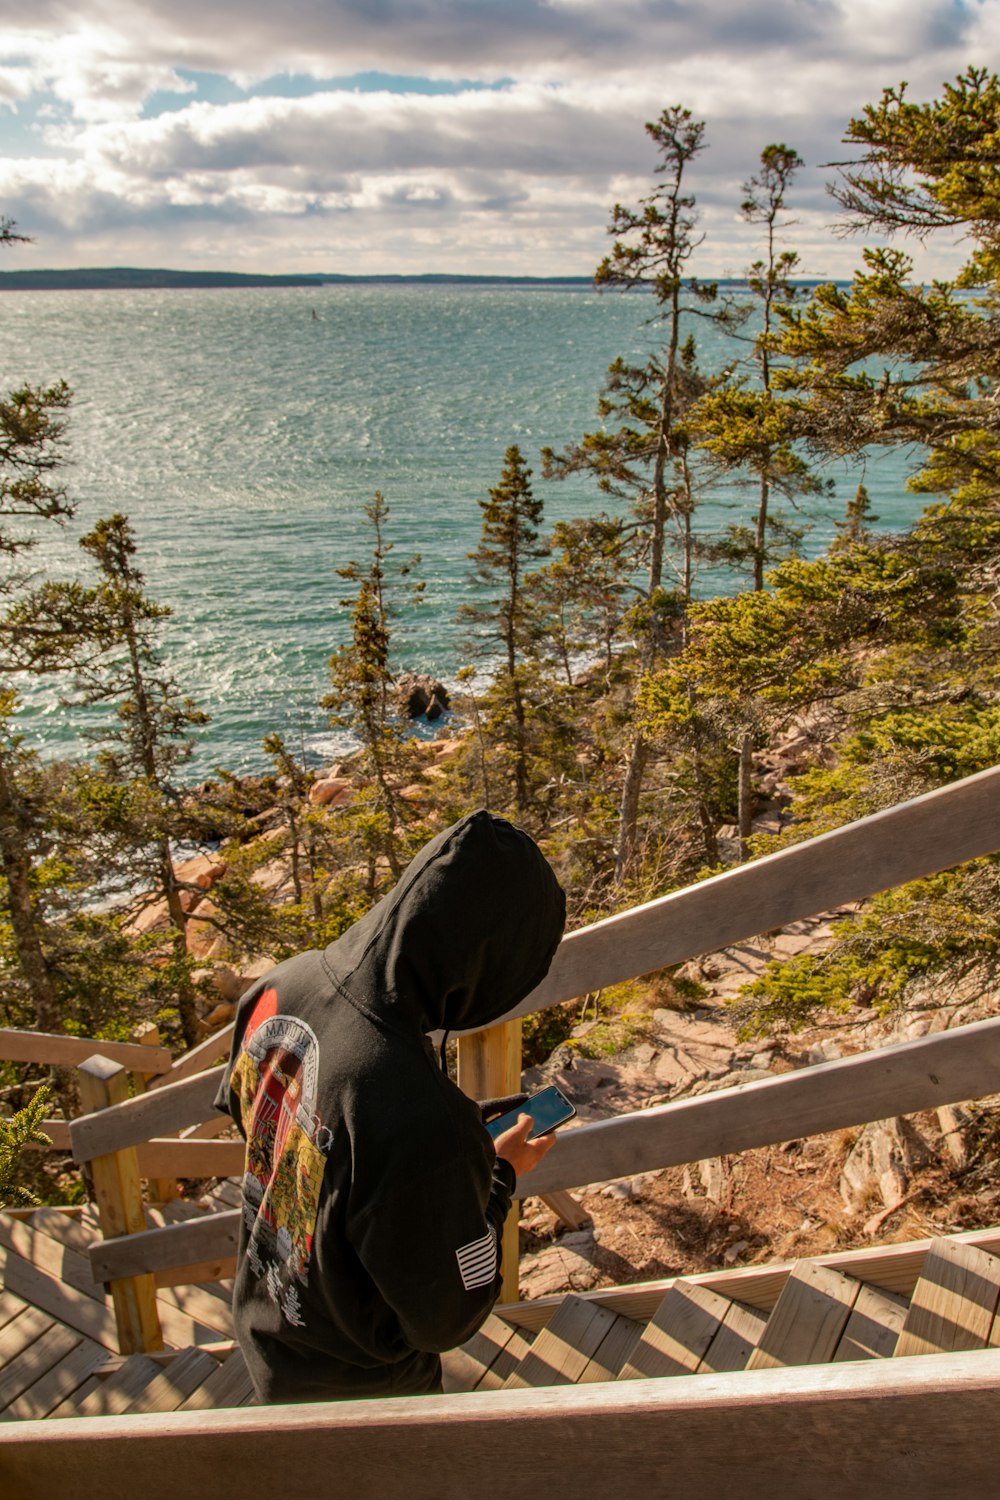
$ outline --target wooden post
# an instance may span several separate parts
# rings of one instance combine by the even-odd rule
[[[521,1084],[521,1021],[517,1019],[494,1026],[468,1036],[458,1037],[458,1084],[470,1098],[479,1100],[519,1092]],[[501,1247],[503,1282],[500,1300],[505,1303],[519,1301],[519,1283],[518,1268],[519,1256],[518,1233],[519,1203],[515,1201],[505,1223]]]
[[[181,1191],[177,1180],[173,1178],[150,1179],[149,1186],[152,1197],[160,1203],[166,1203],[180,1197]],[[141,1024],[133,1033],[133,1040],[143,1046],[156,1047],[160,1046],[160,1034],[158,1026],[152,1022]],[[133,1074],[136,1094],[145,1093],[155,1077],[163,1075],[141,1073],[137,1071]]]
[[[109,1154],[95,1157],[89,1163],[102,1233],[106,1239],[146,1230],[136,1150],[133,1146]],[[162,1349],[164,1344],[157,1311],[154,1277],[149,1273],[110,1282],[118,1333],[120,1352],[125,1355]],[[81,1108],[86,1115],[122,1102],[128,1097],[126,1068],[98,1055],[84,1062],[78,1070]]]

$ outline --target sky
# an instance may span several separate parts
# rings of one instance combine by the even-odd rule
[[[34,242],[6,254],[4,269],[119,265],[256,272],[589,275],[606,250],[609,212],[615,202],[633,205],[652,185],[656,154],[642,127],[668,106],[683,105],[706,122],[706,148],[688,170],[705,238],[690,269],[702,275],[739,275],[760,247],[740,216],[741,186],[757,168],[762,147],[777,140],[794,147],[807,163],[792,188],[787,243],[799,251],[805,276],[849,276],[859,257],[859,241],[831,233],[837,210],[826,190],[849,118],[905,78],[912,98],[930,98],[971,63],[992,66],[1000,56],[1000,0],[571,0],[93,0],[0,0],[0,207]],[[961,258],[961,246],[947,241],[913,249],[920,274],[948,274]]]

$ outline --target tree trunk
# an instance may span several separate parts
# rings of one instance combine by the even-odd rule
[[[740,860],[746,860],[749,852],[748,844],[752,831],[752,736],[748,730],[742,737],[739,752],[738,783],[738,831]]]
[[[20,969],[30,994],[36,1028],[46,1032],[58,1032],[63,1030],[53,979],[43,949],[31,886],[31,861],[24,844],[18,816],[18,798],[4,754],[0,750],[0,861],[8,889],[8,910]]]
[[[769,499],[769,485],[766,476],[762,476],[755,532],[754,555],[754,579],[753,586],[755,591],[762,591],[764,584],[764,571]]]
[[[633,743],[624,781],[620,807],[618,844],[614,880],[620,884],[630,873],[635,861],[636,852],[639,802],[648,755],[648,742],[640,732]]]

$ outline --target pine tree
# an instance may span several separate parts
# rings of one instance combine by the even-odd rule
[[[539,541],[544,503],[533,494],[530,472],[517,445],[508,447],[499,483],[489,491],[489,499],[478,501],[483,520],[479,545],[469,556],[474,565],[474,582],[494,595],[487,603],[461,607],[459,620],[480,627],[473,642],[477,656],[491,655],[499,644],[502,662],[495,673],[491,720],[494,736],[509,742],[517,809],[523,816],[530,806],[528,711],[528,665],[539,637],[539,622],[526,581],[531,564],[547,555],[547,547]]]
[[[635,535],[647,568],[646,607],[639,613],[650,628],[637,642],[641,670],[650,670],[671,639],[667,623],[676,614],[663,582],[669,562],[667,544],[670,527],[676,531],[675,570],[683,599],[690,600],[697,544],[693,524],[695,489],[688,419],[693,406],[712,384],[698,369],[694,338],[681,335],[684,317],[705,316],[732,327],[736,315],[730,306],[714,309],[718,287],[689,276],[687,268],[702,239],[697,230],[696,200],[686,187],[687,169],[705,146],[705,124],[680,105],[665,109],[645,130],[657,149],[656,188],[633,209],[615,204],[609,227],[614,247],[596,269],[596,285],[628,291],[640,288],[651,290],[663,336],[658,350],[640,367],[620,359],[613,362],[597,409],[605,425],[559,455],[543,449],[545,477],[564,477],[577,472],[591,472],[605,493],[629,498],[636,514]],[[640,732],[632,737],[624,773],[620,806],[615,875],[619,881],[631,870],[636,857],[639,805],[650,748]]]
[[[367,854],[369,891],[374,891],[378,856],[384,856],[395,879],[404,867],[399,829],[407,814],[397,794],[396,777],[402,754],[403,733],[390,698],[395,678],[390,657],[392,604],[389,595],[389,557],[394,545],[386,539],[385,530],[390,508],[378,490],[364,509],[375,536],[370,561],[365,569],[353,561],[337,572],[341,577],[357,585],[357,594],[339,602],[351,611],[349,639],[330,657],[331,692],[322,699],[322,705],[333,711],[331,722],[338,727],[350,729],[360,741],[358,772],[366,787],[366,796],[356,805],[354,816]],[[417,555],[394,569],[399,577],[407,578],[420,559]],[[409,585],[416,598],[423,592],[422,581]]]
[[[207,716],[184,694],[162,663],[158,628],[172,611],[150,599],[144,589],[145,578],[135,562],[137,548],[134,533],[126,517],[119,513],[99,522],[79,543],[98,566],[97,604],[102,619],[105,650],[98,660],[77,666],[75,677],[77,702],[90,706],[112,705],[115,721],[102,730],[98,765],[109,786],[124,788],[128,794],[115,806],[119,837],[131,850],[129,865],[134,889],[137,876],[150,894],[165,901],[172,933],[172,976],[183,1034],[189,1046],[198,1041],[198,1019],[186,939],[189,912],[173,865],[176,842],[199,840],[198,811],[185,796],[177,776],[193,752],[192,730],[208,722]]]

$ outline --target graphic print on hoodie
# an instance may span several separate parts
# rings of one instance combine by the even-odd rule
[[[566,901],[550,868],[531,838],[504,820],[482,811],[464,818],[426,845],[383,900],[328,948],[301,953],[265,975],[240,1001],[229,1068],[215,1102],[232,1116],[247,1141],[243,1210],[233,1304],[235,1328],[259,1397],[270,1402],[418,1392],[434,1388],[440,1377],[439,1352],[460,1345],[480,1327],[500,1292],[497,1246],[516,1181],[509,1163],[498,1161],[478,1108],[441,1071],[427,1035],[487,1025],[506,1014],[544,978],[562,933]]]
[[[246,1141],[246,1163],[243,1181],[243,1216],[248,1229],[255,1231],[247,1249],[253,1273],[264,1278],[271,1297],[289,1323],[302,1326],[299,1285],[306,1285],[326,1160],[332,1137],[316,1112],[319,1042],[309,1026],[293,1017],[277,1014],[278,992],[269,987],[255,1003],[243,1036],[243,1048],[231,1073],[231,1086],[238,1097]]]

